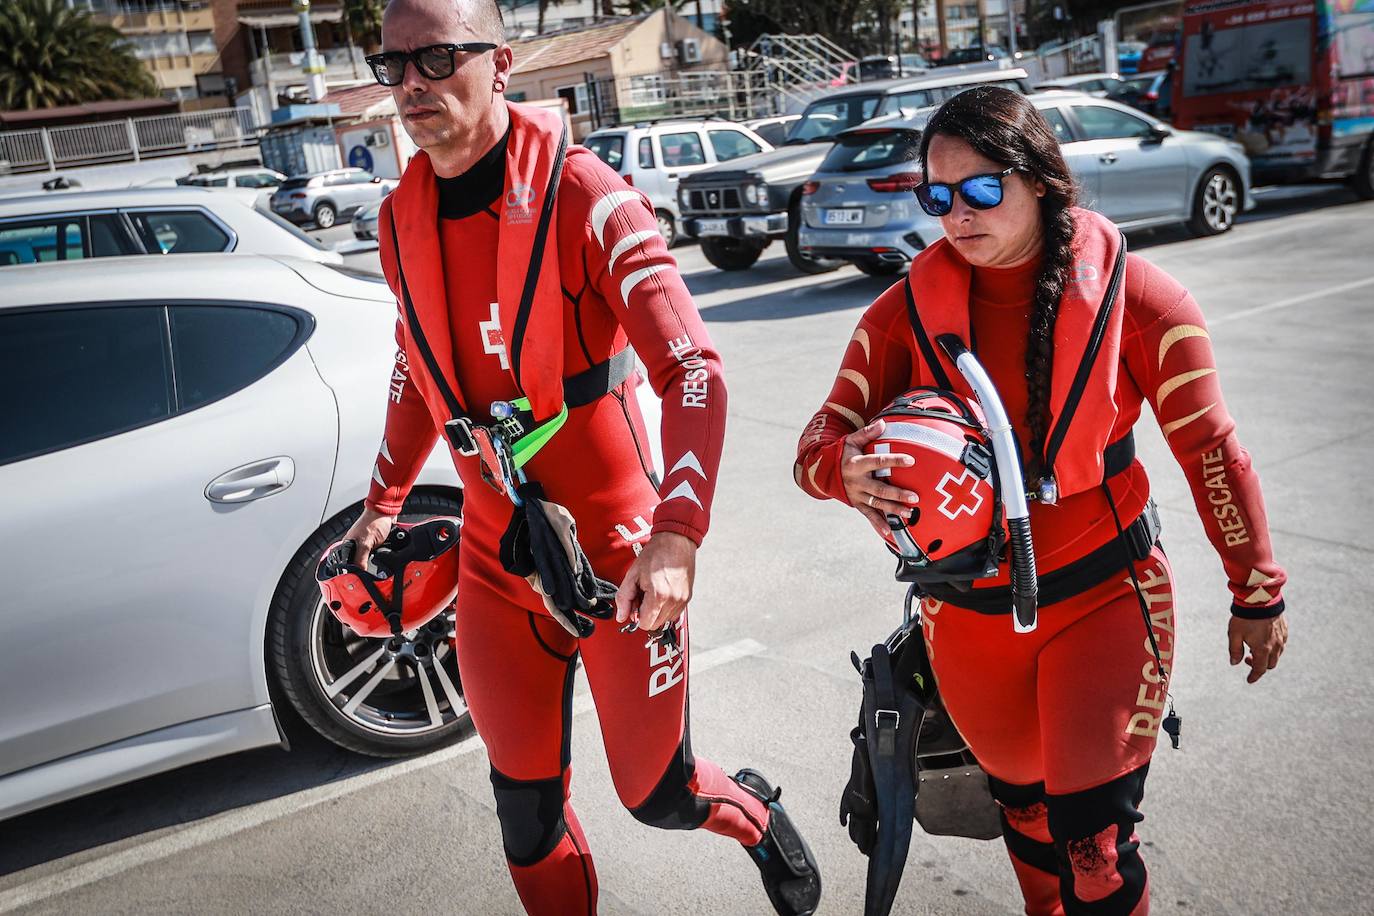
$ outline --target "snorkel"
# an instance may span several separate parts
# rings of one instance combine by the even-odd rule
[[[1009,531],[1012,561],[1010,573],[1015,633],[1028,633],[1036,630],[1038,583],[1024,479],[1013,429],[1003,404],[989,376],[973,354],[955,334],[937,336],[937,343],[943,348],[972,389],[985,415],[988,436],[993,448],[998,487]]]

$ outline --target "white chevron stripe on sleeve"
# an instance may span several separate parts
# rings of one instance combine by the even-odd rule
[[[374,464],[372,479],[383,488],[386,489],[387,485],[384,479],[382,478],[379,466]]]
[[[380,455],[386,459],[390,463],[394,465],[396,463],[389,450],[389,446],[387,441],[384,437],[380,446]]]
[[[628,309],[629,303],[629,295],[635,286],[643,280],[669,267],[667,264],[658,264],[636,270],[631,273],[622,281],[621,288],[622,299]]]
[[[704,479],[707,477],[697,457],[692,450],[688,450],[678,461],[668,473],[669,477],[681,470],[686,469],[694,470]]]
[[[629,251],[642,242],[659,234],[656,229],[648,229],[636,232],[621,239],[616,243],[611,252],[608,265],[608,271],[613,271],[615,264],[619,257]]]
[[[605,248],[604,232],[605,226],[611,215],[618,207],[627,202],[641,200],[638,192],[629,190],[608,192],[592,208],[590,218],[594,234],[602,248]]]
[[[704,510],[704,507],[694,490],[688,482],[684,481],[675,488],[663,501],[666,502],[678,498],[686,498]]]

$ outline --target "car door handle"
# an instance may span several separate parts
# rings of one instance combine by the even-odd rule
[[[226,472],[209,483],[205,490],[205,497],[213,503],[228,504],[249,502],[282,491],[291,485],[294,480],[295,467],[292,458],[282,456],[247,464]]]
[[[1100,163],[1108,164],[1112,164],[1116,162],[1118,157],[1113,153],[1106,153],[1099,156]]]
[[[665,174],[666,178],[670,180],[674,180],[679,177],[678,173],[673,173],[669,172]]]

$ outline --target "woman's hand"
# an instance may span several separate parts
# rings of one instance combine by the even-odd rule
[[[863,514],[880,535],[890,531],[885,515],[905,516],[918,502],[918,494],[891,485],[874,476],[874,472],[884,468],[912,466],[915,458],[904,454],[864,454],[865,446],[882,436],[885,426],[884,420],[878,420],[845,437],[840,465],[842,481],[848,501]]]
[[[1269,670],[1276,667],[1283,652],[1288,638],[1288,629],[1285,617],[1282,613],[1272,618],[1255,620],[1231,616],[1228,628],[1230,664],[1235,667],[1243,660],[1252,669],[1247,677],[1247,683],[1255,683]],[[1245,657],[1247,647],[1251,655]]]

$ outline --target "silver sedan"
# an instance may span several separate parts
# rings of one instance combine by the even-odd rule
[[[1065,159],[1080,182],[1082,204],[1105,214],[1125,230],[1183,222],[1199,237],[1227,232],[1241,211],[1253,207],[1249,162],[1239,144],[1211,134],[1179,130],[1124,105],[1079,93],[1054,91],[1029,97],[1057,133]],[[844,132],[804,190],[799,246],[811,256],[849,260],[869,274],[882,275],[899,273],[919,251],[943,236],[939,220],[922,212],[912,191],[921,178],[918,155],[921,131],[934,109],[929,107],[909,116],[897,115],[875,119]]]

